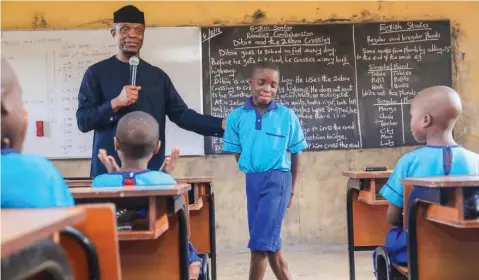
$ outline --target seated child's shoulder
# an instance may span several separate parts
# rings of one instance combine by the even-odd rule
[[[136,172],[131,172],[125,171],[106,174],[102,174],[95,177],[92,183],[92,187],[119,187],[124,185],[125,178],[134,178],[134,184],[137,185],[165,184],[176,184],[176,182],[170,175],[165,173],[161,171],[155,171],[148,170],[144,171]]]
[[[52,174],[57,175],[61,177],[60,173],[51,161],[44,157],[38,155],[17,153],[12,153],[2,158],[2,173],[7,174],[14,174],[21,173],[25,176],[40,175],[42,178],[45,175],[52,176]]]
[[[113,173],[114,174],[102,174],[95,177],[92,183],[92,187],[118,187],[123,185],[123,177],[121,174],[117,174]]]
[[[49,207],[70,206],[74,205],[73,197],[60,173],[51,161],[41,156],[28,154],[13,153],[2,157],[1,175],[2,187],[2,207],[9,208]]]
[[[428,152],[425,146],[423,146],[415,149],[409,152],[404,154],[400,159],[399,161],[408,161],[420,159],[422,155],[426,154]]]
[[[477,161],[479,164],[479,154],[476,153],[472,151],[465,148],[463,148],[461,149],[465,157],[470,160]]]
[[[139,184],[175,184],[177,183],[172,176],[168,174],[161,171],[156,170],[152,170],[138,175],[136,179],[138,185]]]
[[[423,147],[422,147],[415,149],[401,156],[398,161],[398,164],[404,164],[416,159],[419,158],[424,151]]]

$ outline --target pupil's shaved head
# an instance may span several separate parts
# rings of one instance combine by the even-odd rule
[[[155,151],[159,138],[159,123],[150,115],[141,111],[136,111],[127,114],[120,119],[117,128],[116,136],[120,146],[120,150],[123,155],[129,159],[142,159],[151,156]]]
[[[16,101],[17,103],[21,101],[21,94],[19,84],[16,76],[10,64],[2,55],[1,60],[1,97],[2,101],[9,102]]]
[[[442,128],[450,128],[455,124],[462,110],[462,103],[459,94],[452,88],[445,86],[434,86],[425,89],[416,95],[412,102],[412,105],[414,109],[423,114],[429,114],[432,118],[432,124]]]
[[[0,98],[1,102],[1,113],[2,119],[1,126],[2,148],[10,147],[20,151],[24,141],[26,125],[26,112],[23,105],[20,85],[16,76],[9,62],[2,55],[1,60],[1,94]]]

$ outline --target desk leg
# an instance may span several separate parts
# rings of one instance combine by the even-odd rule
[[[417,211],[419,200],[417,199],[410,199],[408,203],[407,222],[406,228],[408,232],[407,234],[408,266],[408,280],[418,280],[418,272],[417,251],[417,238],[416,240],[417,232],[417,222],[416,224],[417,216]]]
[[[214,194],[210,189],[209,194],[209,201],[210,205],[209,209],[210,225],[210,243],[211,253],[210,251],[211,264],[212,280],[217,280],[216,256],[216,244],[215,223],[215,213]]]
[[[355,276],[354,243],[354,239],[353,216],[353,209],[352,194],[353,190],[348,182],[347,193],[347,202],[346,206],[347,208],[347,222],[348,244],[348,250],[349,268],[350,280],[355,280]]]
[[[180,280],[189,280],[189,263],[188,240],[188,229],[187,218],[186,207],[189,207],[185,204],[178,210],[177,214],[179,223],[179,235],[180,261]]]

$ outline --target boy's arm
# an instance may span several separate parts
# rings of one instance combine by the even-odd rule
[[[391,203],[389,203],[387,214],[387,222],[392,225],[395,226],[401,226],[402,224],[402,212],[403,208],[401,208]]]
[[[389,178],[387,182],[380,191],[380,193],[385,199],[389,201],[389,205],[387,215],[387,219],[388,223],[394,226],[402,226],[402,218],[404,194],[404,186],[399,182],[404,178],[408,177],[409,156],[403,156],[398,162],[395,167],[393,172]]]
[[[302,151],[307,148],[307,144],[302,130],[301,125],[297,116],[293,111],[291,111],[290,128],[287,151],[291,154],[291,170],[292,176],[291,197],[288,206],[289,207],[291,206],[293,197],[295,191],[297,179],[300,172],[300,156]]]
[[[238,161],[239,158],[239,154],[241,154],[242,150],[238,129],[239,131],[239,129],[237,125],[237,113],[238,112],[234,111],[227,117],[226,121],[223,144],[223,149],[225,152],[229,152],[234,153],[237,158]]]
[[[296,182],[299,172],[300,162],[301,156],[301,152],[299,152],[297,153],[291,155],[292,166],[291,164],[292,182],[292,188],[291,192],[293,196],[295,193]]]

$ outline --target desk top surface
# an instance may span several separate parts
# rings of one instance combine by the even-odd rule
[[[27,246],[36,241],[46,238],[53,233],[61,230],[68,226],[70,226],[84,218],[84,210],[81,208],[49,208],[47,209],[4,209],[0,210],[1,216],[1,239],[2,257],[6,256]]]
[[[191,186],[187,184],[178,184],[176,185],[147,185],[137,186],[115,187],[94,188],[90,187],[79,187],[70,189],[74,198],[108,198],[131,197],[166,196],[174,196],[182,194],[190,190]]]
[[[65,178],[66,184],[70,187],[87,187],[91,186],[93,179],[89,178]],[[214,178],[210,177],[180,177],[178,178],[173,178],[179,183],[193,184],[196,183],[212,183]]]
[[[479,187],[479,175],[463,175],[461,176],[444,176],[424,177],[408,178],[401,180],[401,184],[408,184],[417,186],[430,187]]]
[[[381,171],[370,171],[356,170],[352,170],[350,171],[344,171],[343,170],[342,175],[353,179],[360,179],[379,178],[388,178],[392,174],[393,170]]]
[[[174,178],[177,182],[182,183],[211,183],[213,182],[213,178],[211,177],[177,177],[179,178]]]

